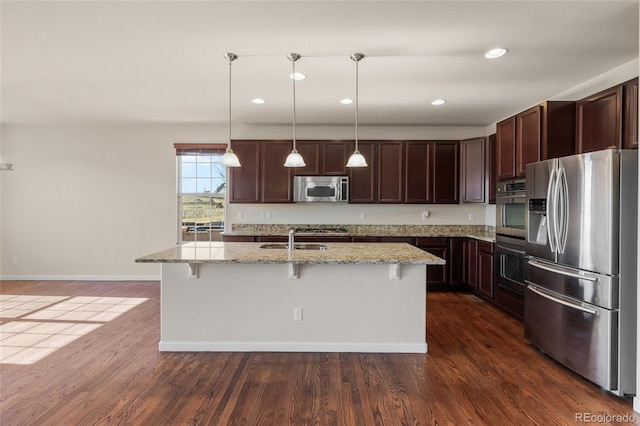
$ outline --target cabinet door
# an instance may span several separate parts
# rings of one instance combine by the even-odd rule
[[[459,141],[435,141],[434,146],[433,165],[432,163],[434,187],[433,185],[434,203],[447,204],[459,204],[459,186],[458,173],[459,162],[458,158],[459,154]]]
[[[541,125],[542,131],[541,137],[540,160],[546,160],[575,154],[576,128],[576,101],[546,101],[541,104],[542,111],[541,116],[542,121]]]
[[[419,248],[445,260],[448,264],[449,260],[449,238],[433,237],[418,237],[416,240],[415,245]],[[449,284],[448,265],[427,265],[427,289],[433,291],[444,290],[448,290]]]
[[[488,193],[487,199],[489,204],[496,204],[497,181],[496,160],[496,134],[488,136],[487,145],[487,159],[488,189],[487,193]]]
[[[638,78],[628,82],[623,85],[624,110],[623,123],[623,148],[627,149],[638,148]]]
[[[477,290],[478,288],[478,241],[473,239],[468,239],[465,241],[466,253],[466,261],[465,263],[467,268],[466,273],[466,284],[472,288],[470,289]]]
[[[460,146],[461,180],[461,197],[463,203],[485,203],[485,179],[486,175],[485,150],[485,138],[475,138],[461,141]]]
[[[242,167],[229,168],[230,173],[229,178],[230,189],[229,194],[229,202],[234,203],[260,203],[260,141],[232,141],[231,146],[238,157]]]
[[[433,200],[433,180],[431,170],[433,143],[426,141],[407,141],[405,144],[405,203],[431,203]]]
[[[515,148],[516,126],[516,120],[514,116],[501,122],[497,123],[496,143],[496,158],[497,176],[498,180],[510,179],[516,176],[515,165]]]
[[[305,167],[297,168],[294,169],[294,174],[306,176],[321,175],[321,141],[297,141],[296,148],[303,158],[306,165]]]
[[[292,148],[292,142],[288,141],[265,141],[262,143],[261,158],[261,201],[264,203],[285,203],[292,202],[292,169],[283,166],[285,161]]]
[[[450,238],[450,254],[449,267],[450,285],[458,287],[466,285],[467,269],[465,238]]]
[[[526,167],[527,164],[536,162],[540,160],[541,128],[541,107],[537,106],[521,113],[516,116],[516,177],[525,177]]]
[[[382,203],[402,203],[404,193],[403,189],[404,173],[403,169],[404,157],[404,143],[399,141],[382,141],[378,143],[378,168],[377,172],[378,190],[377,202]]]
[[[494,262],[493,255],[489,252],[480,250],[478,253],[478,292],[484,296],[491,298],[493,298],[493,292]]]
[[[576,149],[578,153],[583,153],[610,148],[621,148],[622,126],[622,86],[617,86],[584,99],[577,102],[576,107],[577,114]]]
[[[323,143],[322,158],[322,166],[321,173],[324,175],[338,175],[342,176],[347,175],[346,163],[349,155],[348,151],[349,145],[346,141],[328,141]]]
[[[359,150],[367,162],[368,167],[360,168],[349,168],[349,193],[350,203],[375,203],[377,190],[376,181],[376,147],[376,143],[371,141],[359,141]],[[354,144],[351,144],[350,152],[353,152]]]

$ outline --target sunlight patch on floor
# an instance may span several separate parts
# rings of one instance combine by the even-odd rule
[[[85,335],[147,300],[147,298],[113,297],[91,297],[81,296],[77,297],[26,295],[5,295],[0,295],[0,364],[31,364],[38,361],[62,347]]]

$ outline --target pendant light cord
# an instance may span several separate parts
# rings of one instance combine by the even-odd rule
[[[229,124],[228,129],[229,143],[227,149],[231,148],[230,147],[231,139],[231,101],[232,103],[231,98],[232,70],[231,71],[232,64],[232,60],[229,60],[229,85],[228,90],[229,94],[228,98],[228,102]]]
[[[295,65],[295,61],[298,59],[294,57],[292,60],[293,66],[293,76],[292,74],[293,80],[293,151],[296,151],[296,80]]]
[[[355,96],[355,151],[358,152],[358,123],[359,103],[359,85],[358,74],[359,76],[358,69],[359,62],[360,61],[356,60],[356,73]]]

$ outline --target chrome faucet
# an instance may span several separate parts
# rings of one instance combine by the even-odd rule
[[[294,235],[295,231],[292,227],[289,231],[288,236],[288,249],[289,251],[293,251],[294,247]]]

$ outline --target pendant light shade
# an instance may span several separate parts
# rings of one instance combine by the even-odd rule
[[[303,167],[306,165],[302,157],[296,149],[296,91],[295,93],[296,79],[294,78],[292,79],[293,85],[293,147],[291,153],[288,155],[284,164],[285,167]],[[286,57],[293,63],[293,70],[292,75],[296,75],[295,67],[295,63],[301,56],[296,53],[291,53]]]
[[[238,56],[232,53],[227,53],[223,56],[229,61],[229,93],[228,104],[229,120],[228,122],[229,138],[225,154],[222,157],[219,164],[228,167],[240,167],[241,165],[239,160],[236,154],[232,150],[230,145],[231,143],[231,69],[232,63]]]
[[[355,96],[355,149],[353,153],[349,158],[346,167],[367,167],[368,165],[363,155],[359,152],[358,147],[358,118],[359,100],[358,93],[359,95],[358,80],[358,62],[366,56],[361,53],[353,53],[350,58],[355,62],[356,66],[356,73]]]

